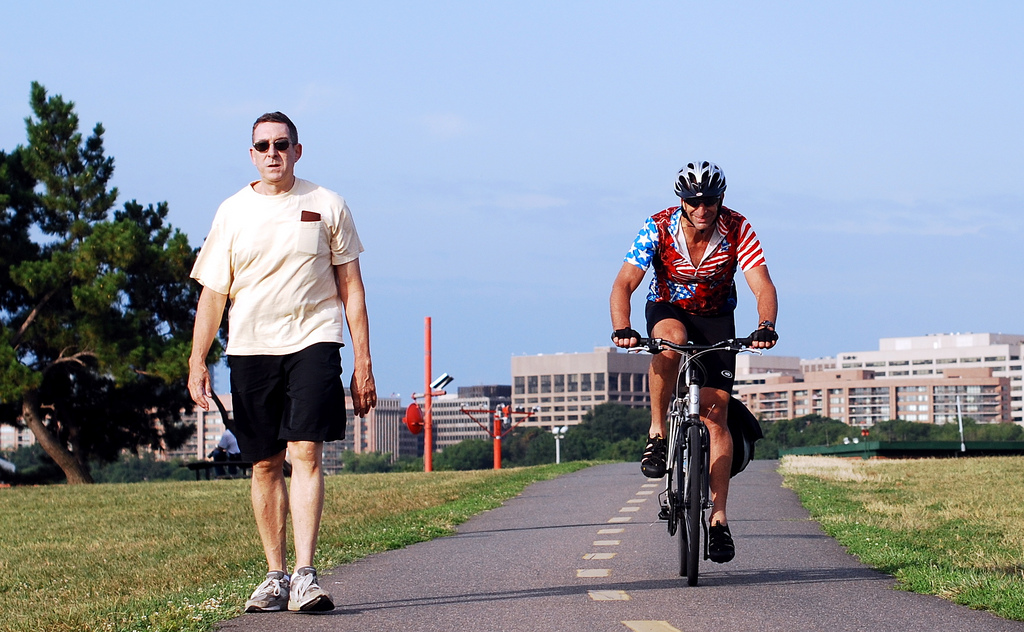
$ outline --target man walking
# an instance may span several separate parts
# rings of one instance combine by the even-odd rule
[[[355,415],[364,416],[376,403],[365,298],[358,257],[363,249],[346,202],[338,194],[294,176],[294,168],[302,153],[295,124],[280,111],[261,115],[253,125],[250,157],[260,177],[221,204],[191,274],[203,287],[197,310],[189,372],[189,392],[200,409],[209,410],[212,387],[205,359],[218,331],[225,306],[230,301],[228,355],[237,440],[244,460],[253,462],[251,500],[269,571],[246,604],[246,612],[332,610],[332,597],[319,586],[313,563],[324,500],[323,443],[345,437],[345,397],[340,356],[345,320],[352,338],[354,361],[350,389]],[[288,575],[286,519],[291,512],[296,559],[293,573]],[[287,453],[292,466],[290,491],[282,472]]]

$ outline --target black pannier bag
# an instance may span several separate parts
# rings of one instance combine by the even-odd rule
[[[743,471],[754,455],[755,442],[764,436],[758,421],[742,402],[731,396],[728,411],[728,427],[733,440],[733,449],[734,453],[731,471],[731,477]]]

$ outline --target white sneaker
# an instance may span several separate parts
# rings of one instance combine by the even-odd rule
[[[280,571],[272,571],[267,574],[266,578],[255,590],[245,605],[245,612],[271,612],[283,610],[288,605],[290,583],[288,575]]]
[[[296,570],[291,581],[288,603],[288,609],[292,611],[317,612],[334,610],[334,604],[330,595],[319,586],[315,568],[308,566]]]

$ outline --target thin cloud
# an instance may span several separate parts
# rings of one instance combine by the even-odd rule
[[[430,114],[420,117],[420,123],[427,134],[438,139],[447,140],[464,136],[470,132],[472,128],[471,124],[467,120],[461,116],[453,113],[442,113],[438,114]]]
[[[994,198],[987,200],[924,202],[907,203],[889,200],[842,202],[815,200],[790,200],[785,207],[769,202],[760,206],[760,223],[771,222],[778,226],[801,231],[870,235],[960,236],[1021,232],[1023,221],[1016,210],[1022,207],[1021,200],[999,200]]]

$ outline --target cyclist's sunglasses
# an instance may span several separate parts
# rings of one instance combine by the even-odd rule
[[[276,150],[280,152],[284,152],[288,150],[291,145],[290,139],[279,139],[274,141],[273,140],[273,145]],[[271,142],[266,140],[261,140],[254,143],[253,144],[254,149],[260,153],[266,153],[270,149]]]
[[[685,203],[690,206],[696,208],[702,204],[707,208],[717,205],[721,200],[721,196],[714,196],[712,197],[702,197],[684,198]]]

